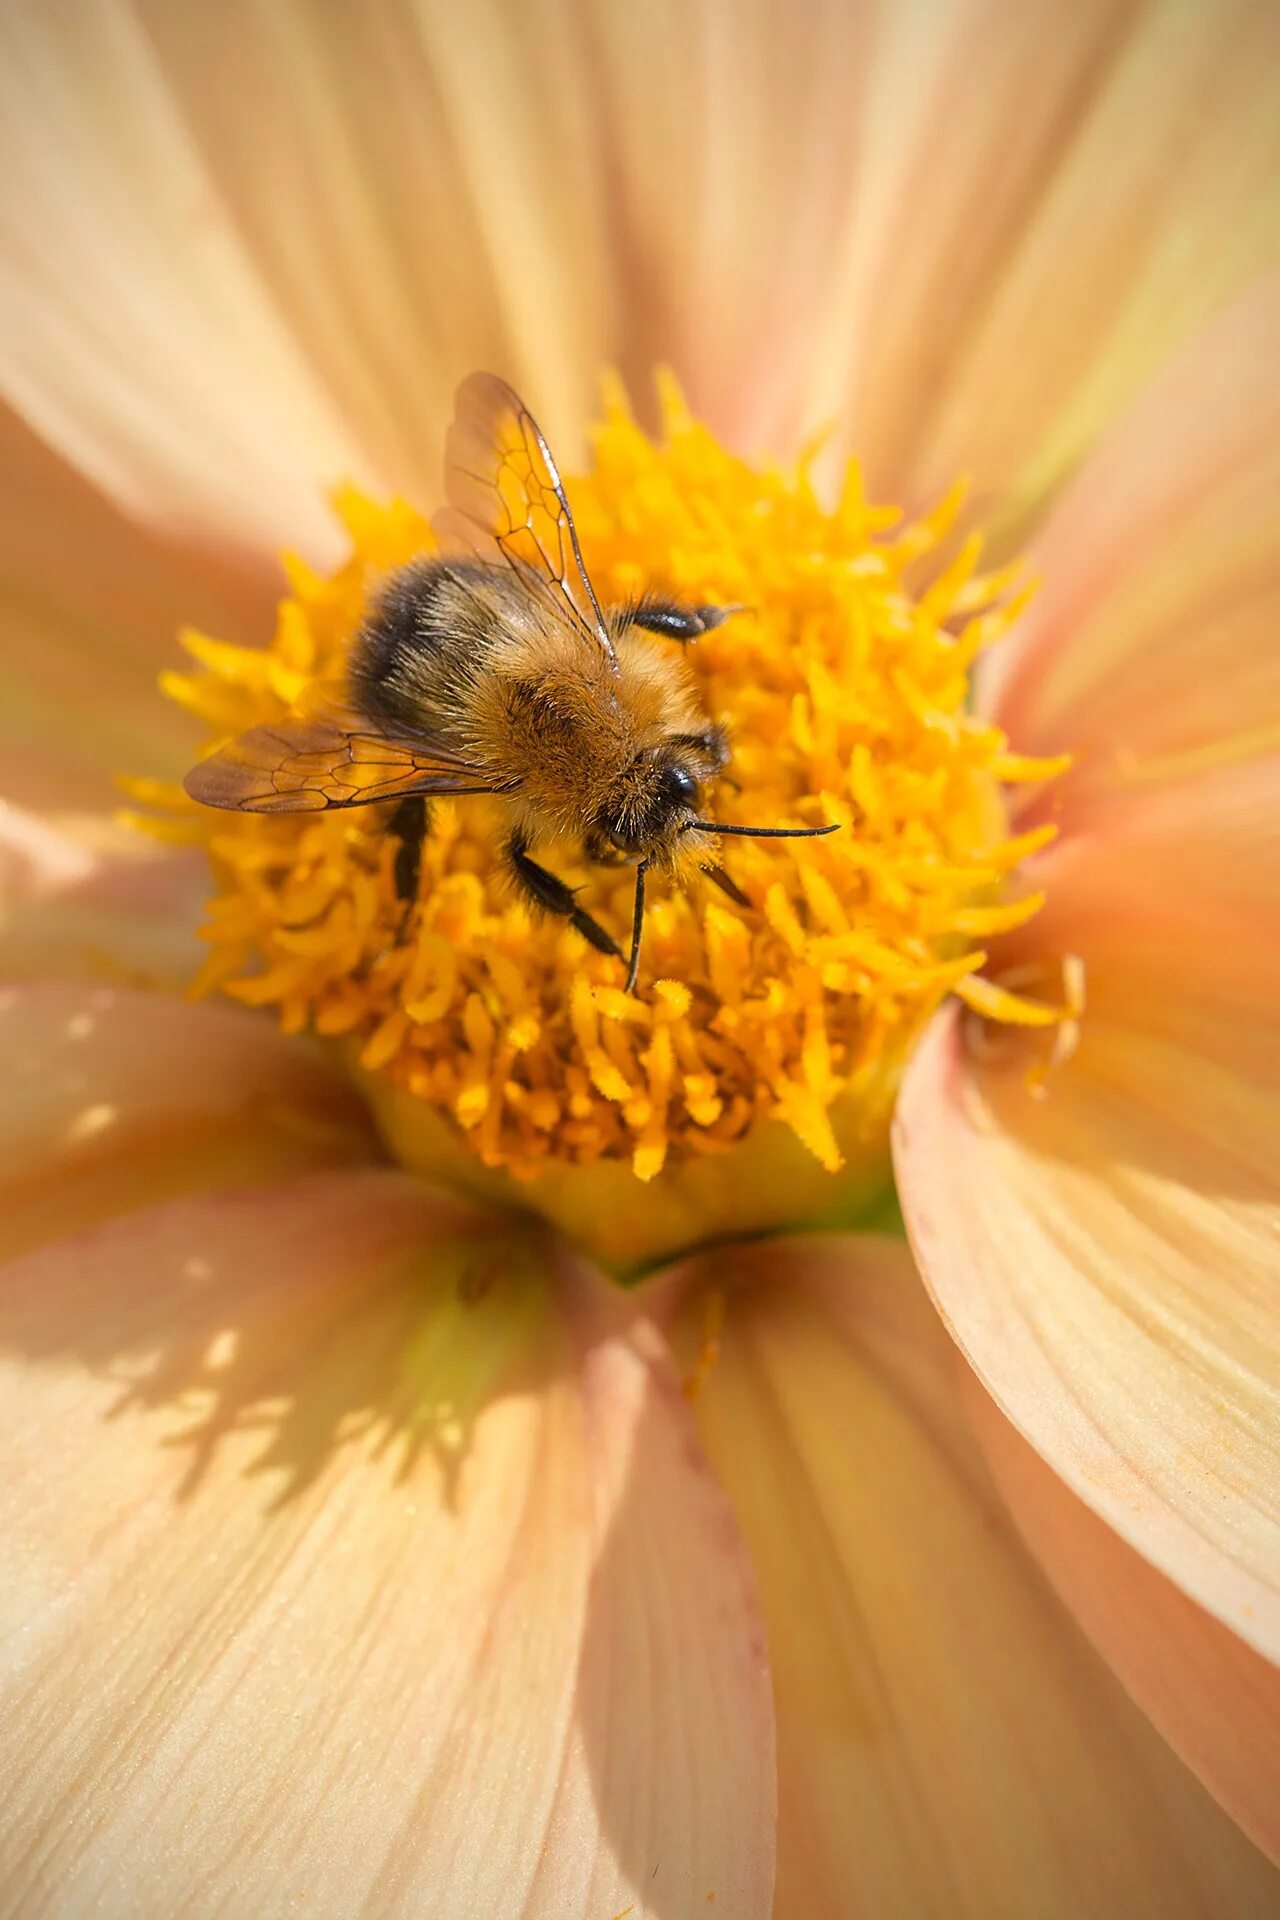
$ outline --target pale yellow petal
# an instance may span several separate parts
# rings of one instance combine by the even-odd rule
[[[354,469],[419,493],[433,486],[452,382],[484,361],[517,379],[576,458],[598,368],[612,362],[642,385],[656,359],[670,359],[713,424],[742,440],[794,444],[803,423],[839,422],[868,455],[877,481],[918,492],[970,465],[983,485],[1037,495],[1054,484],[1151,366],[1275,252],[1273,22],[1256,0],[1129,11],[1115,0],[1015,9],[981,0],[950,8],[759,4],[748,11],[563,4],[515,14],[499,0],[472,7],[317,8],[295,0],[228,13],[147,1],[137,9],[31,10],[30,32],[15,33],[13,120],[23,138],[12,215],[21,250],[13,313],[31,338],[10,379],[24,414],[119,496],[166,518],[218,523],[253,541],[283,524],[299,539],[325,539],[306,480]]]
[[[13,328],[28,344],[0,366],[11,399],[30,422],[129,509],[171,528],[200,528],[254,549],[294,544],[323,559],[336,550],[322,491],[348,476],[434,502],[454,384],[475,365],[494,365],[526,388],[564,448],[580,453],[600,371],[616,354],[606,316],[626,309],[625,291],[611,274],[604,160],[584,21],[574,8],[524,17],[502,6],[319,8],[294,0],[236,11],[110,2],[101,8],[33,9],[12,31],[10,125],[21,163],[9,173]]]
[[[1038,922],[993,951],[993,965],[1052,976],[1062,955],[1073,955],[1085,981],[1085,1011],[1055,1066],[1049,1048],[949,1018],[936,1025],[908,1070],[895,1125],[895,1162],[905,1218],[925,1278],[961,1347],[1006,1414],[1079,1496],[1205,1608],[1273,1660],[1280,1651],[1280,1302],[1275,1283],[1280,1214],[1280,1027],[1280,758],[1203,775],[1111,806],[1095,830],[1070,836],[1041,862],[1048,903]]]
[[[1272,1659],[1280,1650],[1280,1326],[1275,1287],[1277,1196],[1274,1144],[1280,1119],[1272,1033],[1251,1053],[1246,1022],[1215,1021],[1211,1009],[1189,1003],[1187,1032],[1177,1031],[1177,1001],[1151,998],[1123,1020],[1091,1005],[1073,1058],[1037,1084],[1017,1059],[979,1071],[966,1058],[963,1030],[951,1016],[936,1024],[909,1070],[896,1121],[895,1157],[904,1214],[921,1269],[963,1352],[1009,1417],[1080,1497],[1202,1605]]]
[[[297,350],[165,80],[155,49],[133,8],[110,0],[105,5],[17,6],[6,9],[0,70],[0,110],[7,132],[5,183],[0,198],[0,243],[6,264],[0,282],[0,391],[35,431],[127,512],[185,536],[267,553],[285,543],[303,546],[317,559],[334,557],[341,547],[320,490],[347,471],[377,476]]]
[[[590,1281],[551,1291],[519,1237],[386,1174],[305,1181],[271,1195],[179,1203],[0,1272],[4,1447],[5,1632],[4,1886],[32,1919],[84,1910],[197,1917],[222,1908],[326,1916],[445,1914],[579,1920],[717,1911],[766,1920],[773,1883],[772,1717],[750,1574],[655,1335],[595,1323]]]
[[[194,734],[189,720],[156,695],[156,673],[179,658],[176,634],[187,623],[248,643],[268,636],[281,580],[274,561],[253,566],[199,539],[182,539],[132,522],[10,410],[0,406],[0,792],[29,805],[103,807],[118,799],[113,776],[127,769],[176,778],[189,762]]]
[[[179,1193],[248,1185],[302,1170],[375,1158],[376,1146],[357,1098],[312,1051],[258,1019],[220,1007],[194,1007],[171,996],[97,986],[45,983],[0,988],[0,1255],[45,1244]]]
[[[1260,0],[1199,0],[1134,9],[1103,4],[1068,9],[1043,0],[1016,9],[1000,4],[900,9],[909,43],[883,73],[881,110],[867,118],[868,155],[844,241],[845,294],[823,312],[813,407],[842,422],[876,483],[918,498],[943,490],[960,470],[974,476],[978,509],[1017,533],[1170,352],[1280,253],[1280,17]]]
[[[41,816],[0,802],[0,974],[9,979],[88,979],[102,984],[185,989],[207,955],[197,933],[209,889],[207,861],[202,852],[167,848],[102,815]]]
[[[791,455],[798,449],[816,327],[830,306],[843,236],[860,217],[866,193],[861,164],[874,84],[896,30],[895,10],[819,0],[798,12],[781,0],[755,0],[749,8],[689,8],[671,0],[639,8],[618,0],[602,0],[587,9],[591,87],[616,288],[611,352],[646,415],[652,411],[651,372],[656,360],[672,365],[697,413],[740,448],[770,446]],[[842,370],[852,347],[847,331],[842,342]]]
[[[718,1358],[694,1403],[698,1423],[758,1567],[773,1659],[778,1719],[780,1820],[776,1920],[837,1916],[1041,1917],[1271,1915],[1280,1899],[1278,1877],[1171,1756],[1046,1589],[985,1476],[956,1391],[955,1357],[900,1244],[862,1238],[791,1240],[706,1260],[701,1279],[730,1286]]]
[[[1280,364],[1280,276],[1272,276],[1198,337],[1100,448],[1037,536],[1032,556],[1042,583],[1013,645],[994,654],[982,698],[1023,749],[1035,753],[1072,752],[1076,766],[1066,782],[1054,783],[1052,802],[1077,822],[1083,809],[1251,758],[1280,752]]]
[[[1280,1860],[1280,1806],[1275,1789],[1280,1776],[1280,1670],[1189,1600],[1076,1498],[1002,1415],[970,1375],[967,1406],[1003,1496],[1062,1597],[1141,1707],[1216,1797],[1273,1861]]]

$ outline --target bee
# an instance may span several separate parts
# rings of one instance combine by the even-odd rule
[[[536,910],[566,918],[595,949],[624,962],[627,992],[636,990],[648,876],[682,879],[698,868],[741,906],[751,904],[714,857],[718,836],[813,837],[836,829],[727,825],[703,817],[702,795],[729,764],[729,736],[706,712],[679,651],[741,608],[684,604],[654,596],[604,611],[588,576],[560,472],[537,422],[513,390],[493,374],[473,373],[461,384],[446,444],[446,506],[431,522],[441,550],[411,562],[387,578],[350,647],[344,692],[331,711],[255,726],[191,769],[183,785],[192,799],[212,807],[270,814],[390,804],[388,829],[398,842],[392,873],[407,921],[419,894],[422,849],[434,796],[496,795],[506,812],[503,860],[515,888]],[[629,954],[535,853],[554,845],[575,845],[590,864],[633,866],[635,889]]]

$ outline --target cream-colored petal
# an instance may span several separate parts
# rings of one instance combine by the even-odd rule
[[[1280,1861],[1280,1809],[1275,1788],[1280,1776],[1280,1671],[1188,1599],[1077,1499],[1003,1416],[970,1375],[967,1405],[1002,1494],[1061,1596],[1142,1708],[1210,1790],[1273,1861]]]
[[[842,422],[876,483],[916,499],[943,490],[960,470],[974,475],[979,512],[1013,532],[1059,484],[1160,361],[1280,254],[1280,19],[1258,0],[1201,0],[1138,9],[1102,3],[1065,10],[1045,0],[1015,9],[995,1],[947,9],[899,8],[901,53],[877,74],[853,216],[845,227],[842,293],[821,310],[812,408]]]
[[[90,876],[97,862],[92,848],[54,822],[0,800],[0,902],[6,912],[62,888],[78,884]]]
[[[308,483],[352,469],[418,492],[436,489],[438,446],[453,381],[484,361],[517,379],[575,458],[597,370],[610,361],[641,383],[658,357],[671,360],[716,426],[745,441],[794,442],[802,421],[847,421],[879,481],[918,493],[964,464],[988,487],[1050,487],[1150,366],[1275,252],[1273,22],[1255,0],[1133,10],[1109,0],[1071,10],[971,0],[940,19],[935,7],[757,6],[745,17],[599,1],[515,15],[498,0],[474,7],[317,8],[298,0],[226,13],[146,2],[63,15],[36,8],[13,30],[14,122],[22,139],[11,200],[20,253],[12,298],[28,343],[10,371],[16,403],[43,432],[139,509],[222,526],[252,541],[272,533],[324,543]]]
[[[862,218],[867,186],[860,169],[873,84],[895,32],[895,10],[818,0],[798,12],[781,0],[759,0],[747,9],[690,9],[670,0],[642,9],[612,0],[588,6],[589,82],[616,287],[611,354],[647,414],[654,361],[673,366],[696,412],[736,445],[794,454],[799,444],[816,323],[829,308],[843,233]]]
[[[225,1908],[326,1915],[581,1916],[768,1915],[773,1851],[771,1712],[746,1562],[654,1335],[588,1325],[589,1301],[549,1295],[511,1230],[458,1211],[398,1174],[302,1181],[272,1196],[184,1202],[3,1270],[0,1339],[4,1352],[6,1639],[5,1887],[32,1917],[84,1910],[194,1916]]]
[[[802,14],[770,0],[738,19],[726,11],[559,0],[527,14],[494,0],[460,9],[390,0],[376,8],[321,9],[293,0],[225,16],[148,0],[142,15],[167,83],[248,251],[306,358],[396,485],[435,498],[441,435],[455,381],[475,365],[492,365],[518,384],[567,458],[578,459],[602,368],[618,366],[649,410],[654,363],[674,364],[696,407],[737,441],[794,443],[809,355],[809,318],[820,306],[853,199],[869,65],[893,19],[823,1]]]
[[[207,951],[196,934],[210,888],[207,861],[201,852],[165,848],[136,831],[97,815],[42,817],[0,801],[0,976],[9,979],[89,979],[101,984],[184,989],[193,979]]]
[[[701,1278],[731,1285],[718,1358],[694,1404],[699,1426],[759,1571],[777,1694],[780,1800],[777,1920],[831,1916],[1080,1916],[1268,1915],[1276,1910],[1280,1881],[1164,1747],[1048,1592],[986,1479],[957,1393],[955,1357],[900,1244],[855,1237],[788,1241],[707,1259]]]
[[[375,8],[321,9],[293,0],[226,17],[152,1],[142,13],[167,81],[243,239],[306,357],[396,484],[429,501],[437,496],[441,437],[456,380],[476,365],[494,365],[527,395],[564,458],[579,459],[602,368],[618,367],[649,411],[654,364],[668,361],[717,428],[744,442],[794,437],[807,361],[807,321],[831,272],[832,235],[847,220],[868,57],[876,37],[872,10],[821,3],[801,15],[773,0],[737,20],[725,11],[559,0],[527,14],[494,0],[459,9],[389,0]]]
[[[908,1071],[896,1119],[895,1160],[905,1219],[924,1276],[961,1349],[1010,1419],[1083,1500],[1201,1604],[1270,1658],[1280,1653],[1280,1329],[1275,1284],[1278,1189],[1273,1145],[1280,1119],[1273,1012],[1264,1028],[1192,990],[1183,997],[1099,970],[1078,1050],[1036,1098],[1016,1041],[1005,1062],[976,1068],[954,1015],[937,1022]]]
[[[377,1148],[358,1099],[311,1050],[280,1035],[267,1021],[220,1007],[195,1007],[167,995],[85,984],[46,983],[0,987],[0,1253],[7,1256],[180,1193],[259,1182],[304,1169],[373,1159]]]
[[[552,5],[529,15],[492,0],[459,9],[391,0],[374,8],[317,8],[301,0],[248,8],[231,20],[216,10],[174,8],[156,0],[141,15],[175,108],[191,128],[204,163],[298,350],[389,481],[430,507],[439,497],[441,448],[456,382],[476,366],[497,367],[526,391],[561,448],[577,445],[612,343],[604,324],[624,303],[623,289],[611,283],[603,156],[580,8]]]
[[[169,536],[130,521],[8,408],[0,407],[0,791],[29,805],[103,807],[119,800],[113,778],[124,771],[176,778],[189,763],[196,734],[192,721],[156,692],[159,668],[179,663],[177,632],[184,623],[243,642],[262,641],[270,631],[280,582],[276,565],[252,567],[201,542]]]
[[[1043,584],[1012,646],[994,654],[983,697],[1021,749],[1034,754],[1076,753],[1078,765],[1050,797],[1073,820],[1105,799],[1132,795],[1212,767],[1280,750],[1280,370],[1274,345],[1280,334],[1279,274],[1264,282],[1197,338],[1100,449],[1039,533],[1032,554]]]
[[[131,511],[168,527],[214,534],[256,551],[292,544],[323,560],[337,551],[321,490],[347,477],[436,499],[441,446],[456,381],[475,365],[493,364],[521,382],[564,446],[578,450],[600,371],[615,354],[604,316],[626,308],[625,290],[611,280],[602,157],[584,22],[574,10],[525,20],[496,5],[454,13],[392,1],[375,9],[316,8],[296,0],[224,13],[113,1],[92,14],[34,9],[13,24],[8,121],[20,158],[10,175],[12,337],[24,345],[0,360],[0,383],[23,416]]]
[[[346,472],[374,474],[296,349],[165,81],[155,49],[133,8],[110,0],[104,6],[16,6],[5,10],[0,109],[8,134],[4,191],[0,196],[0,314],[5,345],[0,355],[0,391],[35,431],[126,511],[185,536],[262,552],[295,543],[320,560],[341,551],[320,488]]]
[[[1105,811],[1092,814],[1036,861],[1036,877],[1047,903],[1027,926],[991,945],[991,969],[1037,967],[1074,952],[1085,962],[1088,1010],[1113,1022],[1150,1029],[1265,1086],[1273,1065],[1280,1066],[1280,1036],[1274,1014],[1280,990],[1280,754],[1113,797]]]
[[[839,7],[817,12],[802,33],[781,5],[762,10],[749,33],[724,20],[618,7],[555,6],[526,17],[505,6],[318,8],[303,0],[226,10],[108,2],[92,16],[33,8],[13,23],[11,131],[25,157],[11,190],[14,325],[10,391],[19,411],[113,498],[167,530],[175,551],[118,525],[87,484],[66,504],[15,478],[22,532],[12,626],[15,689],[8,707],[24,797],[45,800],[92,767],[174,774],[186,756],[185,735],[154,703],[149,679],[181,618],[237,638],[194,572],[184,606],[176,533],[264,550],[288,539],[321,558],[333,551],[315,491],[353,471],[431,503],[439,496],[441,443],[456,380],[476,364],[495,364],[528,393],[564,459],[580,459],[602,367],[619,364],[650,406],[653,363],[670,358],[719,426],[743,439],[793,427],[806,339],[787,319],[827,269],[831,221],[842,217],[846,182],[831,147],[853,151],[849,90],[860,86],[866,47]],[[138,606],[134,558],[155,567],[149,601]],[[319,432],[316,407],[345,425]]]

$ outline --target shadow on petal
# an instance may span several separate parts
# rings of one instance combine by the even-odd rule
[[[1025,1538],[1062,1597],[1144,1711],[1223,1806],[1272,1860],[1280,1864],[1280,1810],[1274,1788],[1280,1773],[1280,1671],[1186,1597],[1078,1500],[1002,1415],[970,1373],[965,1384],[966,1401],[993,1475]]]
[[[453,1486],[476,1414],[513,1357],[526,1347],[539,1301],[527,1252],[497,1221],[431,1193],[400,1174],[372,1172],[301,1177],[271,1190],[233,1190],[173,1201],[89,1229],[0,1267],[0,1350],[68,1377],[71,1395],[82,1372],[93,1382],[94,1418],[109,1423],[153,1416],[170,1463],[169,1497],[190,1500],[225,1449],[260,1490],[255,1504],[267,1513],[317,1479],[341,1451],[355,1446],[391,1461],[402,1478],[429,1449]]]
[[[623,1912],[684,1920],[693,1883],[748,1920],[766,1920],[772,1891],[772,1717],[749,1573],[653,1328],[634,1326],[589,1273],[399,1174],[371,1172],[304,1179],[271,1193],[189,1199],[108,1225],[1,1269],[6,1538],[11,1577],[2,1584],[6,1884],[23,1903],[49,1883],[68,1907],[177,1912],[196,1884],[207,1904],[332,1915],[451,1912],[588,1920]]]
[[[583,1377],[588,1424],[594,1434],[596,1557],[593,1569],[581,1672],[580,1739],[595,1815],[635,1895],[634,1920],[680,1920],[702,1911],[763,1919],[772,1911],[776,1815],[774,1713],[764,1629],[754,1575],[726,1497],[705,1457],[664,1340],[642,1321],[628,1343],[602,1343],[587,1356]],[[548,1920],[580,1911],[586,1920],[610,1911],[603,1883],[594,1902],[587,1886],[548,1904]],[[562,1792],[569,1811],[583,1795],[571,1758]]]
[[[0,1100],[0,1257],[9,1257],[185,1193],[258,1184],[320,1167],[369,1162],[379,1155],[360,1101],[310,1045],[282,1037],[268,1022],[219,1006],[193,1006],[170,996],[65,981],[0,987],[0,1041],[6,1064]]]
[[[773,1659],[779,1750],[778,1920],[837,1915],[987,1920],[992,1914],[1176,1916],[1274,1914],[1280,1881],[1193,1780],[1128,1700],[1055,1599],[1021,1545],[985,1470],[958,1391],[955,1355],[900,1244],[857,1236],[813,1236],[706,1259],[686,1279],[730,1290],[720,1357],[694,1404],[698,1427],[727,1489],[758,1573]]]

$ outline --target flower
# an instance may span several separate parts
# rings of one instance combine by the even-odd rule
[[[988,987],[937,1019],[909,1063],[897,1118],[898,1189],[922,1273],[973,1370],[963,1370],[898,1241],[850,1231],[707,1249],[623,1294],[554,1234],[385,1166],[363,1101],[315,1048],[250,1013],[164,990],[191,971],[200,863],[125,852],[108,833],[9,812],[5,1266],[0,1281],[9,1548],[9,1881],[24,1906],[469,1913],[1268,1912],[1275,1876],[1157,1736],[1110,1670],[1246,1831],[1274,1850],[1274,1310],[1262,1258],[1276,1193],[1263,1147],[1274,1122],[1274,595],[1275,283],[1248,285],[1275,251],[1273,21],[1247,5],[1056,17],[1049,63],[1038,9],[827,17],[686,43],[610,8],[484,26],[386,6],[339,14],[277,10],[237,32],[187,10],[14,16],[16,276],[24,348],[3,358],[29,500],[11,533],[32,636],[14,665],[15,798],[94,799],[92,767],[165,763],[143,673],[170,623],[250,638],[253,580],[218,557],[295,544],[319,574],[338,563],[315,487],[339,474],[431,504],[448,386],[469,364],[503,363],[570,442],[596,367],[613,361],[629,382],[663,354],[724,444],[789,447],[833,415],[881,493],[919,513],[967,466],[997,555],[1028,545],[1044,586],[979,695],[984,730],[1071,770],[1029,796],[1015,836],[1061,830],[1033,870],[1042,910],[984,943]],[[987,1016],[1066,985],[1051,1051]],[[70,666],[99,701],[85,742],[62,719]],[[723,1224],[698,1195],[667,1247]],[[68,553],[114,568],[90,607]]]
[[[701,703],[734,742],[728,819],[808,819],[817,805],[843,829],[828,845],[738,842],[717,885],[652,886],[644,948],[652,992],[630,996],[615,957],[593,953],[564,919],[534,920],[511,892],[500,803],[435,803],[412,919],[398,896],[385,810],[227,815],[147,779],[132,791],[168,814],[139,816],[145,830],[207,846],[217,879],[197,986],[274,1010],[284,1029],[344,1039],[398,1160],[554,1218],[595,1255],[631,1274],[717,1232],[855,1214],[887,1178],[887,1121],[903,1060],[932,1012],[951,991],[1033,1024],[1053,1015],[981,979],[982,937],[1026,923],[1042,902],[1028,887],[1001,900],[1000,888],[1056,829],[1008,834],[1000,784],[1046,780],[1068,763],[1016,756],[1002,730],[965,712],[969,663],[1008,632],[1028,594],[1014,566],[981,575],[976,534],[944,563],[935,558],[963,501],[960,488],[913,526],[868,502],[856,467],[846,475],[834,513],[818,503],[807,473],[760,472],[718,447],[667,381],[664,441],[654,445],[615,395],[590,474],[571,483],[578,533],[595,588],[613,606],[648,590],[742,610],[690,651]],[[343,496],[354,554],[336,577],[318,577],[296,562],[269,651],[187,634],[197,672],[164,675],[165,688],[225,741],[342,689],[349,644],[385,574],[435,545],[421,514]],[[572,873],[621,939],[632,920],[633,873]],[[932,559],[931,578],[914,596],[906,582]]]

